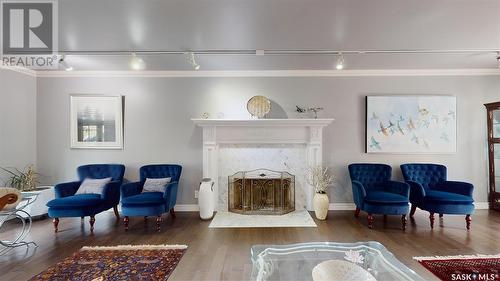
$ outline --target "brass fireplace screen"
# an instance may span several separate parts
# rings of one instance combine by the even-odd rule
[[[228,182],[229,190],[228,195],[229,211],[241,214],[281,215],[291,212],[295,210],[295,176],[285,172],[278,172],[265,169],[238,172],[233,175],[228,177]]]

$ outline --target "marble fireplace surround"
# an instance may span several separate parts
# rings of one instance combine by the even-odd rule
[[[250,119],[246,120],[224,119],[191,119],[195,124],[203,128],[203,177],[214,179],[214,200],[217,210],[227,210],[227,176],[234,171],[242,171],[252,167],[275,169],[280,169],[295,174],[297,183],[303,177],[305,167],[322,165],[323,128],[331,123],[335,119]],[[312,200],[315,190],[303,180],[299,184],[300,190],[296,187],[296,206],[301,204],[312,211]],[[266,161],[265,163],[250,163],[257,160],[257,158]],[[283,159],[295,159],[286,165]],[[247,155],[260,155],[264,157],[250,157]],[[264,159],[266,154],[270,159]],[[231,164],[223,165],[230,162]]]

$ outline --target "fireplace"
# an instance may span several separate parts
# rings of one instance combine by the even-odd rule
[[[241,214],[280,215],[295,211],[295,176],[287,172],[280,172],[264,169],[257,169],[259,170],[245,171],[238,172],[233,175],[228,177],[228,211]]]
[[[228,176],[240,171],[247,171],[259,167],[264,167],[277,171],[287,171],[295,174],[295,181],[293,186],[295,206],[295,210],[313,210],[313,204],[314,188],[306,182],[304,172],[306,167],[322,166],[323,142],[323,128],[331,123],[334,119],[250,119],[246,120],[236,119],[191,119],[195,124],[203,128],[203,151],[202,155],[203,163],[203,178],[211,178],[214,182],[213,203],[217,211],[229,211],[229,195]]]

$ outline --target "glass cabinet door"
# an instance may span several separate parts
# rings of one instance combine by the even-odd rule
[[[493,134],[493,138],[500,138],[500,109],[496,109],[498,110],[492,110],[492,124]]]
[[[494,186],[496,190],[494,191],[499,192],[500,190],[499,191],[500,187],[500,143],[497,143],[493,144],[493,149],[494,175],[493,173],[494,181]]]
[[[489,176],[489,180],[490,190],[489,188],[490,208],[493,209],[500,210],[500,102],[495,103],[485,104],[487,111],[488,144]]]

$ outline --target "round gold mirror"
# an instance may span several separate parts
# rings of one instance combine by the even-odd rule
[[[270,112],[271,107],[271,103],[269,99],[263,96],[255,96],[248,100],[247,105],[247,109],[250,114],[255,117],[262,118],[267,114]]]

